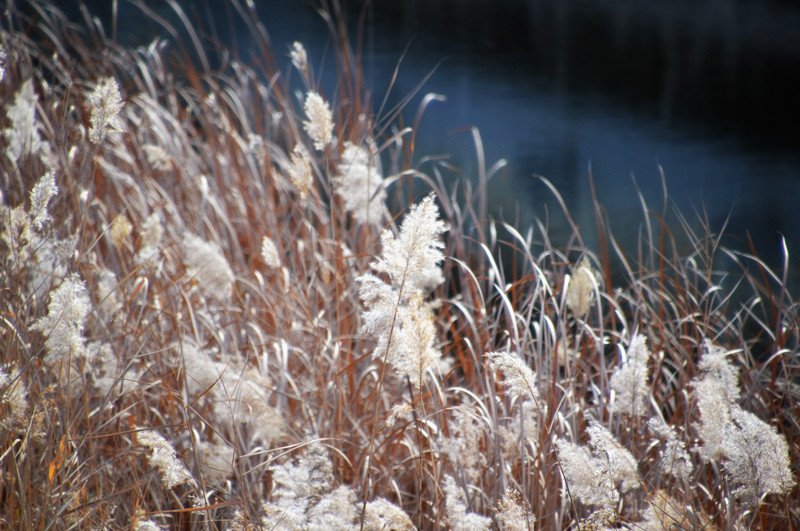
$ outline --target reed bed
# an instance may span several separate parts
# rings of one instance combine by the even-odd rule
[[[480,159],[475,179],[457,180],[451,163],[415,152],[415,124],[404,126],[404,110],[418,118],[437,95],[423,96],[419,109],[376,110],[338,6],[324,6],[337,73],[336,93],[323,94],[313,60],[300,43],[275,55],[250,3],[229,2],[250,27],[261,56],[246,64],[221,51],[213,62],[186,12],[170,3],[186,27],[164,29],[189,36],[177,44],[158,39],[147,47],[125,48],[87,13],[83,24],[70,23],[52,3],[35,2],[22,12],[11,3],[3,17],[1,46],[0,233],[0,526],[7,529],[508,529],[797,529],[800,523],[797,465],[800,460],[800,376],[798,304],[787,289],[788,261],[773,268],[750,253],[724,247],[709,225],[661,206],[653,208],[634,192],[629,200],[643,211],[638,247],[624,250],[617,244],[601,205],[595,202],[597,248],[589,249],[565,207],[561,214],[572,234],[554,242],[544,221],[525,231],[488,217],[486,187],[495,169]]]

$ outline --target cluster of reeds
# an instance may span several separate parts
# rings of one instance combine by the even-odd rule
[[[800,432],[799,307],[785,287],[788,261],[777,274],[754,256],[724,248],[710,226],[677,216],[677,224],[666,224],[667,208],[655,213],[634,193],[630,201],[643,209],[639,248],[620,249],[599,205],[595,206],[600,247],[593,253],[564,209],[573,234],[565,242],[552,241],[543,222],[525,232],[485,217],[488,174],[482,162],[476,185],[452,179],[450,166],[415,153],[415,129],[403,127],[400,109],[376,114],[337,8],[325,12],[336,49],[337,93],[326,96],[315,82],[315,70],[301,43],[274,57],[252,7],[231,0],[262,48],[262,58],[247,65],[220,53],[221,67],[211,68],[198,33],[174,1],[199,60],[186,62],[164,39],[135,50],[119,46],[88,14],[84,26],[68,22],[51,3],[35,3],[25,12],[7,9],[0,38],[0,188],[0,472],[0,527],[12,529],[665,529],[796,529],[800,512],[796,482]]]

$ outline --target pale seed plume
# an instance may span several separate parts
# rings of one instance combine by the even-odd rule
[[[317,93],[313,91],[309,91],[306,97],[304,108],[306,119],[303,123],[304,129],[313,142],[315,149],[322,150],[333,141],[333,117],[332,112],[327,102]]]
[[[116,79],[112,78],[100,79],[89,97],[91,108],[89,139],[96,144],[100,144],[108,133],[124,132],[123,124],[118,116],[124,105],[122,101]]]

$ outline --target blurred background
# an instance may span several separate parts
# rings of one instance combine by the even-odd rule
[[[354,41],[363,20],[364,64],[376,111],[383,100],[390,108],[431,75],[404,114],[409,125],[424,94],[435,91],[448,99],[431,104],[424,116],[416,150],[419,155],[447,154],[468,178],[476,178],[476,155],[469,127],[479,128],[489,166],[502,157],[509,163],[490,183],[491,212],[525,229],[535,216],[548,220],[556,246],[566,228],[556,202],[536,174],[554,182],[586,236],[595,233],[588,174],[590,170],[614,232],[632,253],[643,220],[636,190],[637,185],[652,209],[661,212],[663,193],[659,168],[663,169],[670,200],[691,220],[706,217],[713,233],[727,225],[725,244],[745,251],[749,235],[759,255],[776,268],[782,262],[781,237],[785,236],[793,257],[800,257],[800,134],[800,2],[775,0],[609,0],[419,0],[385,1],[342,0]],[[280,66],[288,72],[290,44],[297,39],[305,45],[328,97],[335,98],[335,75],[328,29],[317,10],[319,3],[302,0],[253,0],[253,6],[269,33]],[[253,54],[251,36],[234,8],[221,0],[178,1],[195,27],[215,28],[203,34],[210,50],[218,41],[233,48],[245,61]],[[132,3],[118,1],[118,39],[130,45],[146,45],[156,36],[171,39],[161,26]],[[180,30],[181,23],[167,0],[153,0],[146,5]],[[100,0],[83,3],[110,28],[112,1]],[[76,20],[81,17],[80,2],[59,2]],[[399,76],[389,88],[395,68]]]

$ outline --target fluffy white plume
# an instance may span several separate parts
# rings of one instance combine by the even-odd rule
[[[438,210],[431,195],[409,210],[402,224],[397,238],[387,229],[382,234],[383,253],[381,257],[370,264],[372,269],[388,278],[388,283],[374,274],[365,274],[358,278],[360,285],[359,294],[367,309],[363,314],[364,330],[376,337],[378,342],[373,355],[385,360],[402,374],[407,375],[415,386],[421,385],[422,376],[441,356],[435,345],[436,338],[432,308],[423,301],[428,290],[443,280],[440,265],[443,258],[441,235],[446,229],[446,225],[438,218]]]

